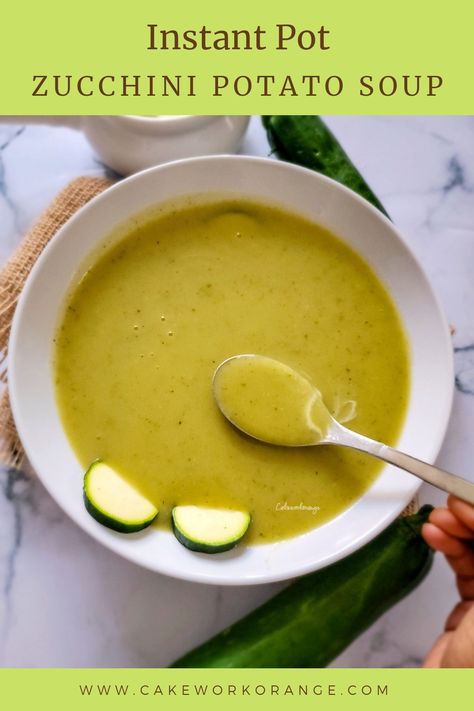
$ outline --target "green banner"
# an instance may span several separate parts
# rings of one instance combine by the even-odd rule
[[[23,709],[36,707],[53,710],[66,708],[70,711],[104,709],[145,710],[154,708],[203,710],[241,709],[246,705],[256,711],[298,709],[308,709],[400,711],[400,708],[412,708],[417,705],[434,710],[448,707],[462,698],[471,696],[472,670],[358,669],[299,670],[295,669],[237,670],[70,669],[58,670],[12,670],[0,671],[0,700],[5,708]]]
[[[450,114],[473,113],[474,103],[470,74],[474,4],[468,0],[452,0],[447,5],[435,6],[431,0],[401,0],[388,5],[377,0],[328,0],[317,3],[310,1],[284,4],[266,0],[241,0],[237,3],[218,3],[214,0],[202,0],[198,3],[159,3],[142,0],[126,4],[103,0],[83,0],[73,5],[56,0],[44,0],[40,3],[8,3],[2,11],[2,41],[0,45],[0,82],[2,114],[241,114],[328,113],[389,114],[412,113]]]

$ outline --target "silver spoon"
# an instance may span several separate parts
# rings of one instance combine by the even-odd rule
[[[330,413],[325,406],[317,389],[303,377],[285,365],[271,359],[253,354],[243,354],[226,359],[217,368],[213,377],[213,393],[218,406],[225,417],[237,428],[249,436],[269,444],[281,444],[288,446],[338,445],[361,451],[402,469],[446,492],[452,494],[465,501],[474,504],[474,484],[460,477],[408,455],[382,443],[357,433],[341,425]],[[244,362],[253,367],[263,360],[282,368],[282,374],[287,377],[294,373],[296,383],[309,386],[319,398],[318,407],[324,414],[324,427],[319,429],[308,428],[306,438],[301,439],[295,444],[291,444],[287,441],[280,442],[261,434],[256,436],[251,423],[246,422],[222,398],[222,385],[239,358],[239,368]],[[265,407],[265,398],[259,397],[259,406]]]

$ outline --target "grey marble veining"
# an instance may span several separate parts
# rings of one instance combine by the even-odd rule
[[[147,571],[121,559],[92,540],[63,514],[32,473],[0,472],[0,666],[126,666],[161,667],[276,592],[281,586],[221,588],[176,581]],[[441,465],[474,478],[474,283],[472,276],[474,261],[474,117],[359,117],[339,116],[327,120],[388,210],[430,278],[453,328],[456,371],[456,391],[450,427],[438,460]],[[64,185],[78,175],[102,175],[105,171],[81,134],[65,128],[0,125],[0,260],[6,259],[34,219]],[[457,598],[452,575],[442,559],[437,557],[432,572],[419,588],[380,619],[340,656],[334,666],[377,667],[416,667],[442,627],[446,614]],[[268,148],[260,123],[253,120],[242,151],[266,156]],[[443,502],[444,496],[428,487],[422,487],[421,501]]]

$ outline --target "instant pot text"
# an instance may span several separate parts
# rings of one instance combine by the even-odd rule
[[[182,53],[193,58],[193,52],[215,52],[218,57],[231,53],[259,53],[254,66],[262,66],[261,59],[266,51],[281,52],[288,60],[285,72],[232,72],[223,70],[217,74],[194,73],[158,74],[152,72],[145,74],[127,73],[119,74],[36,74],[32,76],[31,96],[36,97],[152,97],[268,97],[338,97],[347,92],[364,98],[401,96],[412,97],[422,96],[436,97],[444,85],[444,77],[438,73],[368,73],[350,81],[340,74],[319,70],[318,64],[324,56],[336,51],[337,42],[331,29],[324,24],[316,24],[312,27],[299,27],[291,23],[278,23],[271,28],[265,28],[260,25],[250,28],[219,29],[206,26],[185,29],[165,28],[150,22],[143,30],[143,50],[162,63],[165,58]],[[291,73],[291,59],[295,54],[308,56],[308,72]],[[325,70],[329,62],[324,61]]]

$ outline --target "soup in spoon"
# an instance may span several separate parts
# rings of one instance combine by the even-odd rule
[[[245,433],[264,442],[286,446],[304,446],[318,443],[324,437],[329,425],[330,415],[322,400],[320,391],[308,380],[288,366],[274,359],[258,355],[249,354],[229,358],[220,365],[214,376],[213,383],[215,398],[221,410],[230,422]]]

